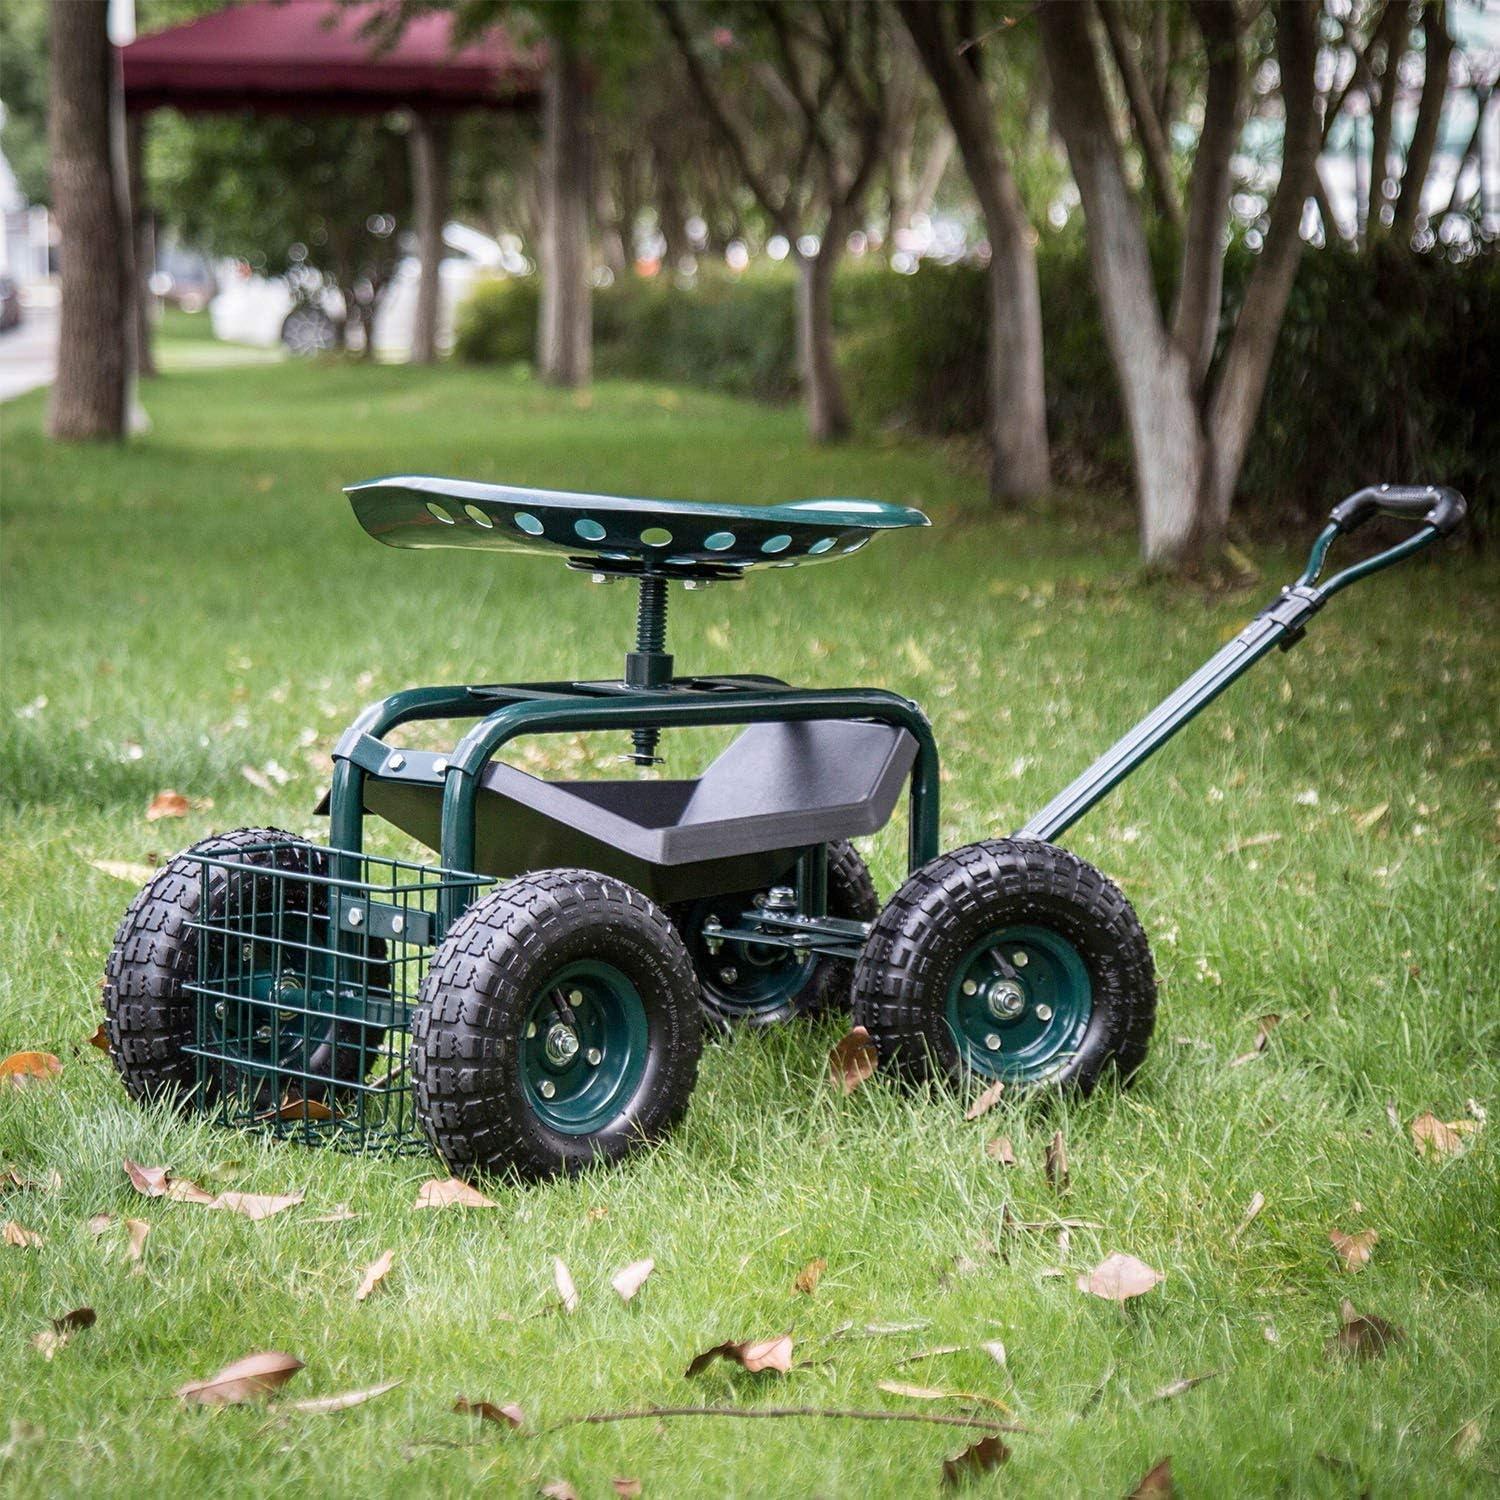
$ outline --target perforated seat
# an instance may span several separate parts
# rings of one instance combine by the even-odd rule
[[[508,552],[542,552],[565,558],[571,566],[624,574],[655,573],[684,578],[732,578],[758,567],[788,567],[843,558],[861,549],[875,532],[931,524],[921,510],[859,499],[808,500],[767,507],[632,498],[550,491],[423,476],[395,476],[354,485],[346,489],[359,522],[372,537],[390,546],[413,548],[477,548]]]

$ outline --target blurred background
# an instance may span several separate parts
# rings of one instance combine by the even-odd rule
[[[1030,501],[1059,484],[1134,497],[1145,560],[1175,566],[1218,555],[1232,521],[1279,524],[1373,478],[1436,475],[1482,497],[1495,476],[1500,214],[1500,9],[1490,0],[1323,0],[1323,4],[829,0],[764,3],[255,0],[230,7],[203,0],[8,0],[0,16],[0,331],[0,399],[54,379],[49,428],[57,441],[123,437],[151,420],[134,377],[154,373],[161,333],[235,346],[245,357],[531,365],[544,381],[581,388],[595,375],[648,378],[804,407],[811,442],[838,442],[854,431],[938,436],[975,449],[996,502]]]

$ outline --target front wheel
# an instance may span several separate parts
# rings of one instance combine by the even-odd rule
[[[1027,1091],[1044,1085],[1068,1086],[1087,1095],[1111,1068],[1126,1080],[1145,1059],[1155,1018],[1156,985],[1148,943],[1134,911],[1119,889],[1097,870],[1066,850],[1038,841],[992,839],[941,855],[914,873],[887,905],[866,943],[854,979],[854,1020],[869,1030],[883,1063],[912,1079],[977,1077]]]
[[[411,1062],[419,1118],[434,1148],[458,1175],[512,1171],[526,1179],[576,1171],[596,1160],[614,1160],[665,1134],[684,1114],[695,1081],[702,1040],[697,990],[689,957],[666,915],[637,890],[614,879],[583,870],[553,870],[515,879],[478,901],[455,923],[433,957],[413,1017]]]

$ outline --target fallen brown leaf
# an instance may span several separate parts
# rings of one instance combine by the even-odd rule
[[[882,1380],[877,1383],[877,1388],[888,1393],[915,1400],[937,1400],[946,1399],[955,1393],[940,1388],[928,1387],[891,1380]]]
[[[816,1289],[827,1266],[826,1257],[816,1257],[805,1265],[797,1275],[794,1282],[795,1290],[804,1294],[811,1295]]]
[[[990,1111],[999,1101],[1005,1089],[1004,1081],[996,1081],[981,1092],[966,1110],[964,1117],[967,1122],[978,1119]]]
[[[636,1294],[654,1269],[654,1258],[645,1258],[631,1263],[617,1272],[611,1280],[611,1286],[624,1302],[629,1302]]]
[[[737,1364],[750,1373],[772,1372],[785,1373],[790,1371],[794,1344],[791,1334],[783,1334],[767,1340],[722,1343],[695,1356],[685,1371],[687,1377],[695,1376],[716,1360],[721,1358]]]
[[[1233,840],[1226,846],[1225,853],[1231,856],[1249,849],[1264,847],[1280,841],[1283,836],[1280,832],[1265,832]]]
[[[86,1226],[91,1234],[97,1238],[115,1221],[115,1215],[107,1210],[94,1215],[86,1222]]]
[[[1427,1111],[1414,1119],[1410,1128],[1411,1136],[1419,1156],[1432,1161],[1461,1154],[1465,1147],[1465,1137],[1474,1133],[1479,1127],[1476,1121],[1468,1120],[1444,1122]]]
[[[188,1383],[177,1390],[178,1398],[189,1403],[208,1405],[229,1405],[244,1404],[260,1400],[273,1393],[303,1367],[302,1362],[291,1356],[273,1351],[252,1355],[235,1361],[207,1379]]]
[[[455,1413],[473,1415],[484,1421],[515,1429],[523,1429],[526,1421],[523,1409],[515,1403],[500,1405],[484,1400],[473,1401],[460,1395],[453,1407]]]
[[[554,1283],[564,1311],[569,1314],[573,1313],[579,1305],[579,1295],[569,1268],[561,1258],[553,1256]]]
[[[968,1346],[960,1345],[940,1345],[929,1348],[917,1350],[894,1361],[898,1365],[906,1365],[961,1352]]]
[[[335,1118],[335,1113],[328,1105],[316,1099],[295,1097],[288,1097],[278,1106],[256,1116],[258,1122],[308,1120],[323,1121]]]
[[[1382,802],[1356,815],[1353,820],[1356,827],[1362,831],[1366,831],[1382,820],[1389,811],[1389,802]]]
[[[538,1493],[545,1500],[579,1500],[578,1492],[568,1481],[559,1479],[544,1483],[539,1489]]]
[[[878,1061],[878,1053],[867,1029],[857,1025],[830,1049],[828,1061],[831,1081],[845,1096],[850,1095],[875,1073]]]
[[[303,1194],[299,1192],[283,1195],[276,1195],[235,1192],[223,1192],[208,1200],[205,1206],[211,1209],[237,1212],[253,1221],[265,1219],[303,1202]]]
[[[1266,1050],[1272,1030],[1281,1022],[1280,1014],[1270,1013],[1259,1018],[1256,1035],[1250,1051],[1233,1059],[1230,1066],[1237,1067],[1255,1059]]]
[[[0,1062],[0,1080],[15,1088],[31,1083],[47,1080],[60,1074],[62,1067],[60,1060],[53,1054],[37,1051],[22,1051],[10,1055]]]
[[[448,1179],[433,1179],[423,1183],[419,1191],[414,1207],[420,1209],[454,1207],[493,1208],[499,1205],[455,1176]]]
[[[74,1332],[92,1326],[96,1320],[96,1313],[92,1307],[79,1307],[51,1320],[51,1327],[34,1335],[31,1341],[34,1346],[48,1361],[67,1344]]]
[[[125,1173],[138,1192],[147,1197],[167,1197],[174,1200],[210,1204],[214,1202],[214,1197],[189,1180],[173,1178],[170,1167],[142,1167],[126,1157],[122,1163]]]
[[[986,1145],[985,1150],[988,1157],[1006,1166],[1018,1165],[1010,1137],[998,1137],[990,1140]]]
[[[1470,1419],[1462,1424],[1449,1440],[1450,1451],[1461,1460],[1470,1457],[1479,1447],[1483,1439],[1483,1429],[1478,1419]]]
[[[612,1478],[611,1484],[616,1494],[623,1497],[627,1500],[634,1500],[642,1495],[642,1485],[640,1480],[632,1477],[618,1476]]]
[[[1347,1271],[1358,1271],[1370,1261],[1374,1245],[1379,1241],[1379,1233],[1374,1230],[1363,1230],[1350,1235],[1334,1229],[1329,1235],[1329,1240]]]
[[[277,1409],[309,1414],[326,1414],[346,1410],[364,1404],[403,1384],[401,1380],[394,1380],[368,1388],[326,1397],[306,1399],[279,1405]]]
[[[944,1460],[942,1466],[944,1487],[957,1488],[975,1476],[995,1470],[1007,1461],[1011,1451],[998,1436],[991,1435],[980,1439],[957,1454]]]
[[[1157,1389],[1151,1399],[1157,1402],[1173,1399],[1187,1393],[1202,1384],[1217,1377],[1218,1371],[1208,1371],[1197,1375],[1180,1378]]]
[[[1171,1500],[1175,1493],[1175,1489],[1172,1477],[1170,1456],[1166,1456],[1157,1462],[1140,1480],[1128,1496],[1128,1500]]]
[[[23,1176],[13,1168],[0,1169],[0,1193],[15,1191],[21,1192],[40,1191],[44,1190],[54,1192],[60,1190],[62,1183],[61,1174],[55,1169],[50,1169],[44,1178],[39,1180]]]
[[[1326,1346],[1329,1354],[1341,1354],[1361,1359],[1375,1358],[1403,1342],[1406,1337],[1402,1329],[1373,1314],[1360,1314],[1349,1300],[1345,1299],[1341,1305],[1341,1326],[1338,1334]]]
[[[1092,1271],[1076,1278],[1078,1289],[1085,1293],[1120,1303],[1148,1292],[1165,1279],[1163,1275],[1135,1257],[1121,1252],[1113,1252]]]
[[[166,789],[156,793],[149,804],[145,814],[145,821],[152,822],[167,818],[179,818],[187,816],[191,808],[186,796],[174,790]]]
[[[1047,1146],[1044,1157],[1044,1170],[1047,1181],[1057,1196],[1065,1193],[1069,1185],[1069,1162],[1063,1132],[1057,1129]]]
[[[101,1022],[94,1033],[88,1038],[88,1044],[107,1054],[110,1050],[110,1041],[106,1025]]]
[[[143,885],[150,881],[157,873],[156,869],[146,864],[125,861],[105,860],[88,860],[90,866],[111,877],[137,886]]]
[[[1266,1201],[1262,1192],[1256,1191],[1253,1195],[1242,1219],[1230,1236],[1231,1243],[1237,1241],[1256,1219],[1264,1207]]]
[[[394,1250],[387,1250],[365,1268],[360,1282],[355,1294],[355,1300],[361,1302],[367,1299],[390,1271],[394,1258]]]
[[[1003,1366],[1007,1364],[1007,1352],[1005,1344],[998,1340],[984,1341],[980,1347],[997,1363]]]
[[[339,1204],[332,1210],[324,1214],[310,1217],[304,1221],[310,1224],[325,1224],[345,1222],[356,1220],[362,1216],[350,1210],[347,1204]]]
[[[40,1248],[44,1243],[43,1237],[38,1233],[25,1227],[14,1220],[7,1220],[0,1230],[0,1237],[6,1245],[15,1248]]]

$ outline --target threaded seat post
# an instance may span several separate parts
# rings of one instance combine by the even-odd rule
[[[637,609],[635,650],[627,654],[624,681],[631,687],[646,689],[659,687],[671,681],[673,670],[673,658],[666,650],[668,606],[667,580],[659,575],[646,573],[640,577]],[[638,766],[656,763],[660,732],[655,727],[632,730],[632,758]]]

